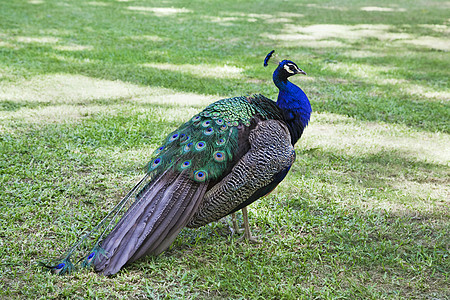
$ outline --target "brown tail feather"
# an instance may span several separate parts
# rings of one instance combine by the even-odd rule
[[[98,256],[94,262],[95,270],[106,275],[116,274],[124,265],[132,262],[148,254],[157,255],[166,249],[175,239],[181,229],[185,226],[197,209],[207,188],[208,182],[200,183],[194,182],[184,173],[166,172],[146,187],[133,204],[102,243],[102,248],[106,251],[106,256]]]

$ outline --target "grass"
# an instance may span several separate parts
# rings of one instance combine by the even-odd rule
[[[26,0],[1,2],[0,19],[0,282],[2,299],[32,298],[279,299],[450,299],[450,261],[449,160],[450,136],[448,15],[450,6],[444,1],[226,1],[78,1]],[[297,159],[289,175],[271,195],[249,206],[252,229],[265,243],[258,245],[239,243],[220,222],[194,230],[183,230],[171,248],[160,256],[141,259],[110,279],[85,270],[62,278],[43,272],[36,262],[58,256],[87,229],[92,227],[135,184],[151,154],[163,137],[210,102],[229,96],[262,93],[275,99],[277,92],[270,79],[273,67],[261,68],[264,55],[274,47],[280,57],[295,60],[309,75],[292,79],[308,93],[315,114],[296,148]]]

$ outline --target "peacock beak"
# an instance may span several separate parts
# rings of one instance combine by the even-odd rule
[[[297,68],[296,72],[295,70],[295,74],[300,74],[307,75],[307,73],[301,69],[300,68]]]

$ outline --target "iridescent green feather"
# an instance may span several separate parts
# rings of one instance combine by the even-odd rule
[[[220,100],[210,105],[168,136],[165,141],[155,152],[148,166],[148,173],[158,173],[171,168],[180,172],[186,170],[190,173],[193,180],[200,182],[210,179],[214,180],[220,177],[227,168],[238,150],[238,126],[251,126],[251,120],[256,116],[262,119],[280,118],[280,111],[273,101],[260,95],[256,95],[249,97],[237,97]]]

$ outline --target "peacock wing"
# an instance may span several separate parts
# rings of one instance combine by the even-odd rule
[[[259,121],[257,125],[250,133],[249,138],[250,148],[246,154],[236,163],[229,174],[207,191],[199,208],[187,225],[189,227],[198,227],[219,219],[249,204],[272,190],[282,179],[280,176],[284,177],[295,159],[295,152],[291,143],[290,135],[286,126],[282,121],[274,120]]]

